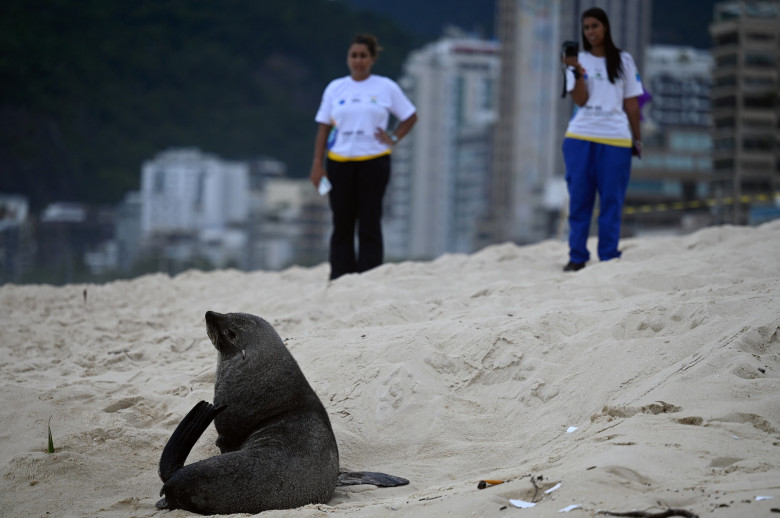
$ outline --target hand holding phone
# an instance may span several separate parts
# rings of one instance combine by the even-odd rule
[[[320,181],[318,187],[318,191],[320,195],[325,195],[332,189],[332,185],[327,176],[323,176]]]

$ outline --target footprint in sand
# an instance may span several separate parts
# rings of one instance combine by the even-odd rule
[[[752,327],[746,326],[739,335],[739,337],[736,341],[736,346],[738,350],[754,354],[765,354],[774,348],[776,349],[780,340],[780,333],[778,333],[779,326],[774,323],[769,325]]]
[[[604,406],[600,414],[592,416],[592,421],[601,417],[616,418],[629,418],[640,413],[657,415],[658,414],[664,414],[681,412],[682,408],[678,406],[662,401],[658,401],[641,407],[636,407],[624,405],[610,406]]]
[[[398,411],[403,405],[407,404],[407,399],[412,397],[415,392],[416,383],[411,373],[402,365],[395,368],[383,383],[385,389],[380,396],[376,408],[375,416],[377,421],[381,421],[388,417],[393,413]]]
[[[133,406],[139,402],[142,398],[137,397],[135,398],[125,398],[112,403],[102,410],[107,413],[112,413],[129,408]]]

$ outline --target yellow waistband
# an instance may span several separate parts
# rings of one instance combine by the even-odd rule
[[[570,133],[571,132],[567,132],[564,137],[570,138],[589,141],[619,147],[632,148],[632,143],[631,139],[619,138],[609,138],[588,136]]]
[[[327,158],[339,162],[360,161],[364,161],[373,159],[392,154],[390,149],[386,151],[378,154],[366,156],[352,157],[348,157],[336,154],[331,151],[328,151]]]

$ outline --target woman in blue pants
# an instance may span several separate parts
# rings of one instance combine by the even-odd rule
[[[618,246],[625,193],[629,180],[632,154],[641,157],[641,136],[638,98],[643,92],[638,71],[630,54],[617,48],[612,40],[608,17],[602,9],[592,8],[582,14],[582,50],[576,56],[563,57],[567,66],[566,89],[578,108],[568,126],[563,145],[566,179],[570,197],[569,219],[570,233],[569,239],[570,255],[564,271],[576,271],[584,268],[590,258],[587,241],[597,192],[600,200],[600,214],[598,220],[598,256],[603,262],[620,256]]]

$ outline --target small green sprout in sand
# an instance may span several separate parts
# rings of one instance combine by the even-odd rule
[[[48,453],[54,453],[53,439],[52,436],[50,423],[52,417],[50,416],[48,423]]]

